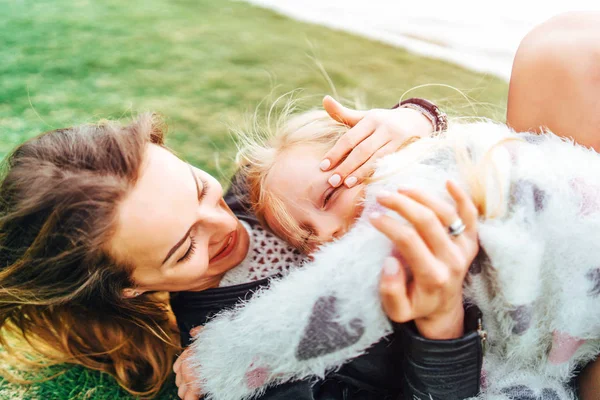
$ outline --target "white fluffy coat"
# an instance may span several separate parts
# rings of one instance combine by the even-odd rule
[[[502,125],[480,123],[453,126],[446,134],[436,138],[423,139],[382,160],[375,175],[376,181],[367,188],[365,213],[346,236],[321,248],[314,256],[314,261],[295,271],[254,296],[251,301],[223,313],[206,325],[191,347],[191,357],[201,385],[209,399],[226,400],[248,399],[258,395],[269,385],[310,377],[318,378],[364,352],[372,345],[391,332],[391,326],[381,308],[378,287],[382,262],[393,251],[391,242],[371,226],[364,215],[377,208],[373,196],[382,189],[393,190],[401,185],[427,190],[451,201],[444,184],[451,178],[470,193],[472,189],[467,178],[476,167],[485,179],[487,212],[480,216],[479,230],[481,247],[488,256],[472,267],[465,288],[466,299],[481,308],[488,337],[483,367],[481,399],[498,400],[537,398],[559,400],[575,398],[566,385],[575,365],[596,356],[600,350],[600,255],[597,242],[600,234],[600,157],[594,152],[550,134],[540,136],[514,133]],[[457,154],[464,154],[472,163],[457,162]],[[481,171],[483,159],[490,168]]]

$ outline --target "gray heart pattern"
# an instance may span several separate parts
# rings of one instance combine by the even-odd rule
[[[335,352],[350,346],[358,341],[364,333],[365,329],[363,321],[357,318],[351,320],[347,328],[336,321],[338,315],[337,310],[337,298],[334,296],[321,296],[315,303],[309,321],[302,338],[296,350],[296,358],[300,361],[307,360]]]

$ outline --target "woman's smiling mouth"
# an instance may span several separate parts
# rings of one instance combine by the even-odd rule
[[[237,230],[230,234],[225,240],[224,244],[218,251],[208,262],[211,263],[218,261],[228,256],[236,247],[238,236]]]

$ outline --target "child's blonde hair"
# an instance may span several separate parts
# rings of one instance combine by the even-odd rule
[[[301,144],[310,144],[325,151],[331,148],[341,136],[348,131],[349,127],[334,120],[324,110],[312,110],[294,115],[286,108],[273,127],[256,128],[249,132],[241,132],[239,139],[240,143],[237,158],[238,163],[247,188],[250,205],[257,218],[266,227],[270,227],[265,218],[267,213],[277,220],[279,228],[277,234],[304,252],[308,247],[308,242],[305,231],[291,215],[283,201],[276,196],[265,184],[270,172],[277,162],[280,156],[288,149]]]

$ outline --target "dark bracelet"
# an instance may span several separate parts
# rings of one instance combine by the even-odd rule
[[[433,127],[434,134],[438,134],[445,131],[448,126],[448,119],[446,114],[435,104],[425,99],[419,98],[410,98],[399,103],[393,108],[409,108],[414,109],[422,113],[431,123]]]

